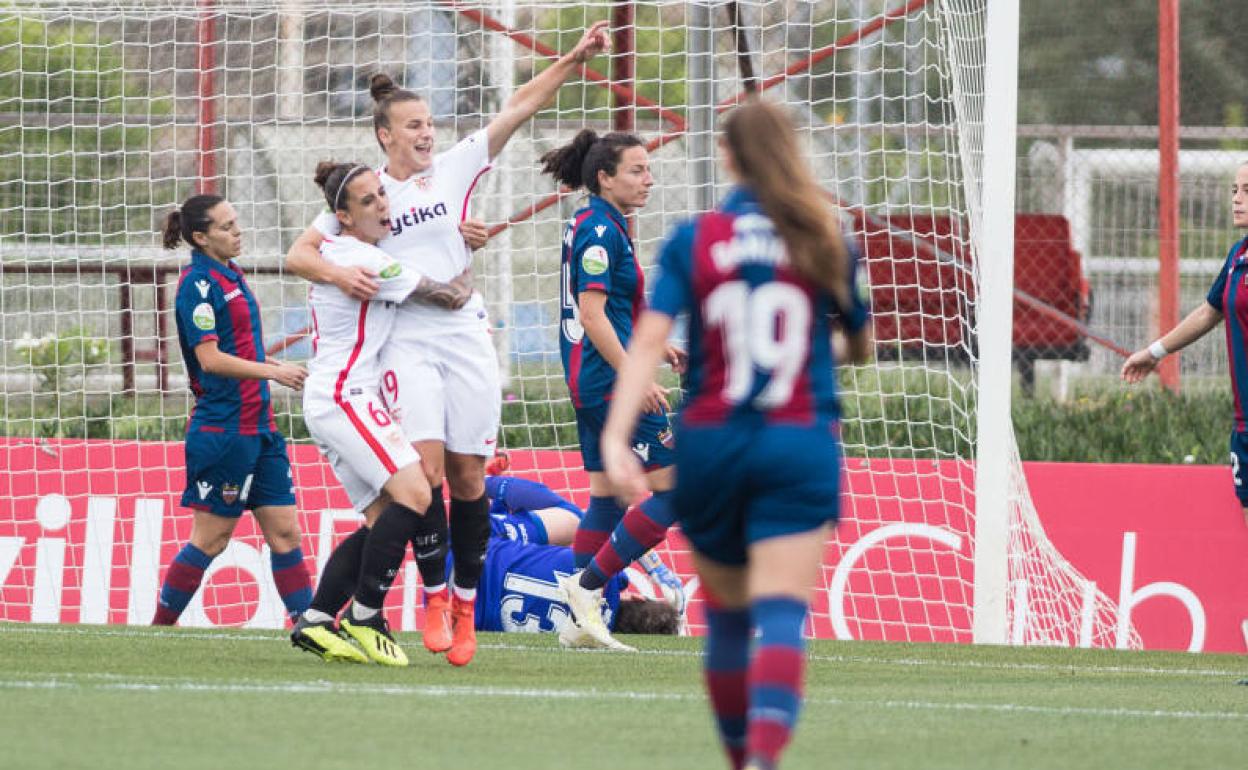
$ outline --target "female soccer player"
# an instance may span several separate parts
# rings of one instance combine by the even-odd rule
[[[601,137],[586,128],[571,143],[542,156],[543,171],[571,189],[588,188],[589,204],[576,213],[566,229],[562,243],[561,349],[565,377],[576,413],[578,437],[584,466],[590,477],[590,505],[572,543],[579,573],[560,581],[573,615],[573,623],[565,625],[559,640],[567,646],[585,646],[591,642],[612,649],[626,649],[611,637],[598,612],[602,590],[610,578],[661,541],[673,521],[668,498],[673,486],[671,436],[666,414],[668,407],[665,389],[652,382],[646,395],[646,412],[630,444],[643,460],[652,496],[626,516],[603,471],[598,441],[607,413],[608,398],[639,312],[644,306],[644,277],[628,233],[627,216],[645,206],[654,183],[646,148],[636,135],[615,132]],[[671,351],[672,363],[679,364],[678,353]]]
[[[182,240],[192,247],[191,263],[181,273],[175,299],[175,316],[181,350],[195,402],[185,438],[186,486],[181,503],[195,511],[190,539],[172,561],[165,576],[153,625],[173,625],[198,589],[212,560],[225,549],[244,509],[251,509],[270,548],[274,580],[289,615],[295,620],[307,607],[311,596],[309,575],[304,564],[291,471],[284,438],[278,431],[271,411],[268,379],[299,390],[307,374],[301,367],[265,359],[259,307],[235,260],[242,251],[242,236],[234,206],[218,195],[195,195],[166,217],[163,230],[163,247],[174,250]]]
[[[854,289],[854,261],[838,230],[836,217],[800,153],[794,129],[780,107],[756,100],[733,110],[719,142],[723,167],[738,185],[716,210],[677,226],[663,247],[651,309],[642,315],[617,383],[602,443],[604,463],[613,484],[635,497],[644,493],[646,482],[628,443],[638,416],[645,406],[675,315],[688,311],[690,348],[689,396],[679,418],[674,507],[685,536],[690,540],[707,601],[706,683],[723,744],[734,768],[774,769],[797,721],[803,678],[803,630],[810,590],[819,572],[830,524],[838,518],[840,463],[830,317],[834,312],[845,329],[850,360],[863,361],[871,351],[866,306]],[[756,631],[759,639],[752,655],[749,647]]]
[[[1248,379],[1238,375],[1248,363],[1248,348],[1244,345],[1248,330],[1248,291],[1244,290],[1245,277],[1248,273],[1248,237],[1232,244],[1221,270],[1210,289],[1205,300],[1175,327],[1147,347],[1132,354],[1123,365],[1121,377],[1130,384],[1140,382],[1152,372],[1166,355],[1183,349],[1214,329],[1226,318],[1226,339],[1235,407],[1234,425],[1230,438],[1230,458],[1234,491],[1240,502],[1248,525],[1248,479],[1244,474],[1248,464],[1248,429],[1246,425],[1245,406],[1248,402]],[[1237,228],[1248,229],[1248,162],[1239,165],[1231,190],[1232,223]],[[1248,620],[1243,631],[1248,640]]]
[[[378,245],[407,268],[431,279],[425,290],[416,292],[423,303],[404,303],[383,360],[385,396],[399,411],[405,434],[414,439],[432,490],[430,521],[445,522],[441,487],[444,471],[451,493],[450,540],[455,551],[454,602],[448,600],[445,585],[426,585],[426,607],[429,627],[439,639],[450,622],[451,646],[475,650],[472,606],[489,535],[488,505],[484,492],[484,462],[493,452],[502,408],[499,375],[483,301],[464,274],[471,261],[459,229],[474,185],[518,128],[554,97],[558,89],[581,65],[609,47],[605,21],[591,26],[574,49],[517,91],[490,124],[439,155],[433,155],[435,133],[429,105],[416,94],[399,88],[385,75],[374,76],[371,90],[375,100],[374,129],[387,161],[378,171],[391,202],[390,233]],[[321,241],[338,233],[337,219],[324,215],[292,247],[286,263],[292,271],[314,282],[331,282],[368,296],[374,285],[365,270],[336,268],[317,256]]]
[[[376,275],[380,288],[371,301],[358,301],[332,286],[314,285],[308,296],[314,324],[314,354],[305,386],[304,417],[310,431],[330,463],[356,509],[364,514],[367,524],[338,546],[330,557],[310,608],[292,634],[292,643],[328,659],[358,660],[359,652],[336,635],[333,621],[345,594],[354,588],[354,600],[342,621],[343,630],[357,640],[371,659],[386,665],[407,665],[408,659],[391,634],[381,609],[388,588],[402,561],[409,539],[417,545],[417,553],[441,546],[439,528],[427,519],[432,494],[416,453],[381,395],[381,352],[388,343],[401,304],[417,289],[423,279],[375,246],[389,232],[390,204],[378,175],[366,165],[319,163],[314,179],[341,225],[341,233],[321,242],[321,256],[332,265],[365,267]],[[444,582],[442,570],[424,578]]]

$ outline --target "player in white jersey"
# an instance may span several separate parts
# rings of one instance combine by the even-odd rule
[[[368,524],[341,544],[330,558],[312,602],[292,633],[292,643],[329,659],[361,660],[364,656],[338,636],[333,619],[349,592],[354,591],[352,605],[341,621],[341,629],[358,641],[371,660],[390,665],[407,665],[407,658],[392,637],[380,608],[409,542],[440,547],[444,530],[426,516],[432,495],[418,455],[381,395],[381,355],[393,330],[398,310],[420,284],[422,277],[375,246],[389,228],[390,208],[384,187],[374,172],[364,165],[324,162],[317,166],[316,181],[342,225],[341,232],[321,243],[321,257],[334,264],[367,268],[377,275],[379,290],[371,300],[355,300],[333,286],[313,285],[308,298],[314,321],[314,353],[305,385],[304,418],[311,433],[337,474],[354,506],[364,514]]]
[[[412,296],[421,304],[403,306],[383,359],[383,390],[392,405],[398,406],[405,433],[414,440],[432,490],[431,517],[443,516],[441,486],[444,474],[451,491],[450,539],[454,557],[453,601],[449,601],[444,586],[426,586],[426,633],[439,637],[453,623],[451,656],[471,658],[476,645],[473,621],[475,595],[490,531],[484,484],[484,462],[493,452],[502,408],[499,375],[483,301],[471,288],[470,255],[459,232],[474,185],[518,128],[539,111],[580,66],[609,47],[606,21],[589,28],[575,48],[519,89],[488,125],[439,155],[433,155],[434,129],[428,104],[419,95],[399,88],[385,75],[374,75],[370,88],[375,100],[374,129],[387,161],[377,172],[391,199],[390,233],[377,246],[427,278]],[[287,257],[288,269],[314,282],[329,282],[365,297],[377,287],[368,270],[332,265],[317,254],[322,240],[337,233],[337,223],[323,216],[297,240]]]

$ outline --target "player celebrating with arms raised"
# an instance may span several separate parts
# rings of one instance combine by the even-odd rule
[[[584,466],[590,478],[590,504],[572,543],[579,573],[559,582],[574,618],[559,634],[562,645],[631,649],[612,638],[598,611],[602,590],[612,576],[660,542],[673,521],[668,498],[673,485],[671,435],[666,415],[668,405],[665,389],[653,382],[646,395],[646,411],[630,444],[643,458],[652,497],[626,514],[619,504],[603,469],[598,441],[606,418],[609,395],[633,330],[633,325],[644,304],[644,277],[624,218],[645,205],[654,182],[645,145],[634,134],[614,133],[601,137],[585,128],[567,145],[542,156],[543,171],[571,189],[588,188],[589,204],[576,213],[564,232],[561,265],[561,351],[566,381],[576,413],[578,437]],[[669,355],[674,366],[681,362],[674,349]]]
[[[175,312],[179,343],[195,403],[187,427],[185,447],[186,487],[181,503],[195,511],[190,538],[170,565],[163,583],[153,625],[174,625],[199,587],[212,560],[225,549],[244,510],[251,509],[270,548],[274,580],[289,615],[294,619],[307,608],[311,595],[309,574],[304,563],[291,471],[284,438],[278,431],[271,410],[268,379],[299,390],[307,374],[300,366],[266,361],[259,307],[235,260],[242,252],[242,234],[234,207],[219,195],[194,195],[164,220],[163,247],[174,250],[182,240],[192,247],[191,263],[182,272],[176,293]]]
[[[501,392],[498,366],[482,298],[470,288],[470,258],[459,229],[475,184],[517,129],[553,98],[560,86],[581,66],[609,46],[605,21],[591,26],[573,50],[516,91],[495,119],[442,154],[433,155],[435,133],[429,105],[417,94],[399,88],[385,75],[374,76],[370,89],[375,100],[374,133],[387,158],[378,172],[390,200],[390,233],[377,244],[400,263],[431,279],[415,296],[424,303],[404,303],[383,360],[385,397],[398,410],[405,435],[415,440],[433,495],[427,516],[446,531],[441,486],[444,472],[452,494],[449,534],[455,558],[453,602],[448,599],[445,585],[426,585],[426,646],[433,650],[458,648],[457,659],[470,659],[476,647],[472,608],[490,531],[484,476],[485,459],[493,454],[501,413]],[[340,231],[336,217],[324,215],[292,247],[287,263],[291,270],[313,282],[330,282],[366,299],[376,287],[366,270],[331,265],[316,252],[324,238]],[[445,554],[430,551],[417,560],[442,560]]]
[[[739,184],[717,209],[678,226],[663,248],[651,308],[641,317],[618,381],[602,443],[604,463],[612,482],[635,497],[644,494],[646,483],[628,442],[649,394],[675,315],[689,312],[690,367],[689,394],[678,423],[676,516],[691,544],[707,601],[706,684],[722,741],[734,768],[769,770],[776,766],[798,717],[804,673],[804,627],[810,591],[821,568],[829,526],[838,516],[841,460],[830,319],[835,312],[845,330],[850,360],[864,361],[871,350],[866,306],[854,289],[855,261],[837,229],[836,218],[801,155],[793,126],[779,107],[753,100],[729,115],[719,144],[724,167]]]

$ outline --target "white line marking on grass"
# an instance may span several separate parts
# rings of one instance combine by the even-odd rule
[[[907,667],[937,667],[962,669],[1091,674],[1132,674],[1162,676],[1236,677],[1241,675],[1227,670],[1191,668],[1163,668],[1147,666],[1112,665],[1072,663],[1064,664],[932,659],[812,654],[807,659],[812,662]],[[168,630],[149,627],[93,627],[68,625],[35,627],[13,623],[0,625],[0,635],[11,633],[105,637],[154,638],[218,641],[274,642],[284,640],[285,634],[276,630],[266,634],[231,632],[226,629]],[[481,643],[477,649],[544,653],[617,655],[621,653],[608,650],[563,650],[554,647],[499,643]],[[701,657],[703,652],[696,650],[640,650],[633,654],[663,657]]]
[[[218,693],[380,695],[391,696],[514,698],[529,700],[630,700],[684,702],[700,702],[705,700],[702,694],[672,692],[519,688],[503,687],[412,685],[333,682],[322,680],[298,681],[272,681],[240,680],[212,682],[161,677],[130,679],[111,674],[57,673],[38,679],[0,679],[0,689],[90,690],[132,692]],[[1064,717],[1238,721],[1248,722],[1248,713],[1213,711],[1076,707],[1072,706],[1037,706],[1028,704],[885,700],[851,700],[831,698],[810,698],[806,704],[879,708],[887,710],[962,711],[1029,714]]]
[[[293,694],[400,695],[407,696],[513,698],[548,700],[639,700],[662,701],[702,701],[701,694],[607,690],[575,690],[497,687],[417,685],[332,682],[324,680],[290,681],[229,680],[214,682],[153,677],[141,679],[128,679],[108,674],[57,673],[47,675],[46,679],[0,680],[0,689],[69,689],[115,691]]]

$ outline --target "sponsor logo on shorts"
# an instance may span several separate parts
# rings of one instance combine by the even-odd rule
[[[637,442],[632,447],[635,454],[645,463],[649,462],[650,446],[644,442]]]
[[[200,500],[204,500],[211,492],[213,485],[204,481],[197,481],[197,488]]]
[[[192,320],[197,329],[208,331],[215,329],[215,313],[211,305],[205,302],[200,304],[195,307],[192,313]]]

